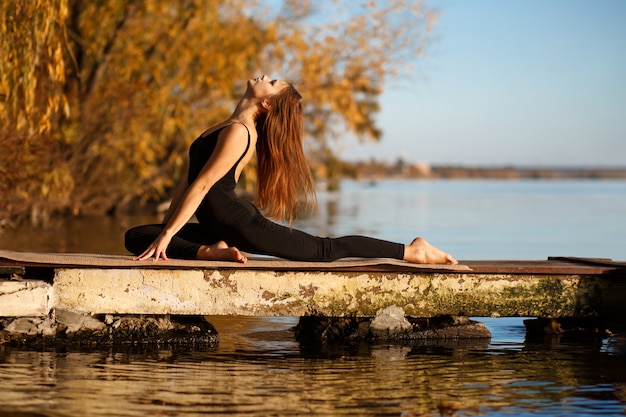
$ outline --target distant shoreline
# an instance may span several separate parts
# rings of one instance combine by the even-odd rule
[[[430,179],[626,179],[626,167],[619,168],[601,167],[525,167],[504,166],[500,167],[441,165],[432,165],[425,163],[405,163],[401,161],[392,164],[371,161],[369,162],[353,162],[345,163],[343,171],[346,177],[362,179],[405,178],[415,179],[419,178]]]
[[[626,169],[586,168],[507,168],[463,167],[446,167],[433,167],[432,171],[432,175],[440,178],[488,178],[511,179],[626,179]]]

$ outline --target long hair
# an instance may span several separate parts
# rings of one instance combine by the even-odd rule
[[[264,211],[267,216],[280,220],[289,220],[290,226],[299,213],[313,208],[315,204],[315,191],[313,179],[304,154],[303,145],[303,131],[304,121],[303,116],[302,97],[293,86],[289,85],[280,93],[270,98],[271,109],[261,114],[257,119],[257,127],[259,134],[257,142],[258,176],[258,192],[257,205]]]

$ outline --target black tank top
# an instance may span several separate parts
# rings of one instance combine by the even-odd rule
[[[229,125],[216,130],[208,135],[198,137],[191,145],[189,149],[189,162],[188,183],[190,184],[195,181],[211,156],[215,150],[220,132]],[[237,167],[248,151],[250,146],[250,133],[247,127],[242,124],[248,131],[248,140],[246,148],[243,153],[226,175],[216,182],[212,189],[223,191],[234,191],[236,184],[235,174]]]

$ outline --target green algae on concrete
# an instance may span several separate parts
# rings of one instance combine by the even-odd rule
[[[466,316],[519,316],[570,317],[599,315],[603,296],[606,292],[606,282],[596,276],[565,275],[547,276],[535,275],[401,272],[397,273],[379,272],[231,270],[91,269],[55,269],[53,304],[59,308],[101,314],[157,314],[299,316],[318,314],[329,316],[356,316],[373,317],[382,309],[391,305],[401,306],[409,317],[429,317],[441,315]]]

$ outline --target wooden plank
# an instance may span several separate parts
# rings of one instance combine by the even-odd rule
[[[553,259],[546,260],[527,260],[461,261],[466,265],[470,267],[473,273],[490,274],[526,274],[549,275],[605,275],[623,271],[626,275],[626,267],[618,264],[604,265],[600,265],[593,263],[584,263]]]
[[[564,261],[574,263],[589,265],[597,265],[611,267],[626,267],[626,261],[614,261],[609,258],[592,258],[570,257],[548,257],[548,261]]]

